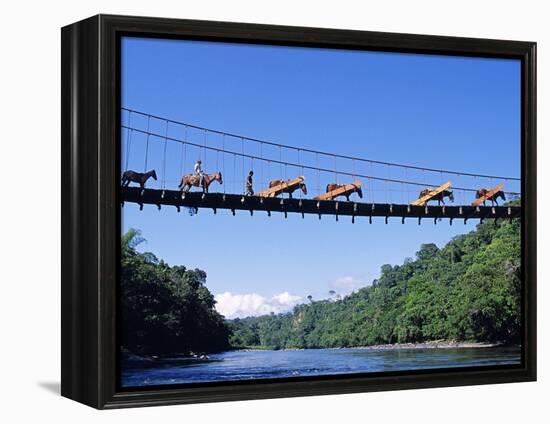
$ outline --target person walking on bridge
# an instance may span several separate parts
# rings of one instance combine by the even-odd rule
[[[253,184],[253,176],[254,174],[252,170],[251,170],[248,175],[246,181],[246,195],[248,196],[252,196],[254,195]]]

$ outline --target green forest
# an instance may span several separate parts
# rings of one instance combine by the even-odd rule
[[[407,258],[402,265],[383,265],[378,279],[370,285],[342,298],[334,294],[331,299],[316,300],[311,298],[307,303],[296,306],[291,313],[227,320],[216,312],[214,298],[205,286],[206,274],[199,270],[188,270],[180,265],[171,267],[150,253],[137,253],[136,246],[142,240],[137,230],[131,230],[122,239],[122,333],[123,347],[135,353],[173,353],[208,352],[249,347],[272,349],[347,347],[409,342],[416,343],[434,340],[487,342],[513,344],[520,341],[520,220],[498,221],[488,220],[468,234],[457,236],[441,249],[434,244],[423,244],[414,258]]]
[[[188,354],[192,352],[213,352],[229,349],[229,329],[222,316],[215,309],[214,297],[205,286],[206,272],[197,269],[189,270],[182,266],[170,266],[151,253],[139,253],[135,248],[144,241],[138,230],[131,229],[121,239],[121,334],[122,348],[136,354]]]

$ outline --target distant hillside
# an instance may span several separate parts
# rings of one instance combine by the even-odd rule
[[[230,342],[233,347],[298,348],[345,347],[402,342],[420,342],[440,339],[466,341],[518,343],[520,334],[520,220],[495,223],[490,220],[482,224],[469,234],[458,236],[441,249],[433,244],[422,244],[414,260],[409,258],[400,266],[382,265],[380,278],[367,287],[338,301],[323,300],[297,306],[292,313],[226,321],[232,332]]]

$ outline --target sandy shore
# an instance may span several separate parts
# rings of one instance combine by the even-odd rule
[[[420,343],[400,343],[364,346],[346,347],[318,348],[321,349],[329,349],[338,350],[351,349],[374,350],[397,350],[420,349],[439,349],[462,348],[488,348],[502,346],[501,344],[495,343],[467,342],[460,342],[441,340],[435,340],[437,341],[432,341]],[[240,349],[236,349],[236,351],[253,351],[272,350],[270,349],[245,348]],[[307,350],[300,348],[289,348],[285,349],[279,349],[285,351]]]
[[[421,343],[403,343],[389,344],[365,346],[351,348],[355,349],[390,350],[419,349],[434,349],[457,348],[487,348],[500,346],[500,344],[492,343],[470,342],[459,342],[440,340],[432,341]]]

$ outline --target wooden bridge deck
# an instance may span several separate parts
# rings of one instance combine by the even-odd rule
[[[206,208],[215,210],[220,209],[235,211],[268,212],[293,213],[340,216],[367,217],[386,217],[386,223],[389,218],[424,218],[475,219],[498,218],[516,218],[521,216],[521,208],[517,206],[425,206],[418,206],[402,204],[378,204],[329,200],[295,199],[238,195],[234,194],[210,193],[203,195],[201,191],[186,193],[183,199],[180,191],[168,190],[146,189],[142,190],[138,187],[126,187],[121,189],[121,202],[128,202],[137,203],[141,207],[146,204],[159,207],[168,206],[179,208],[184,207]]]

